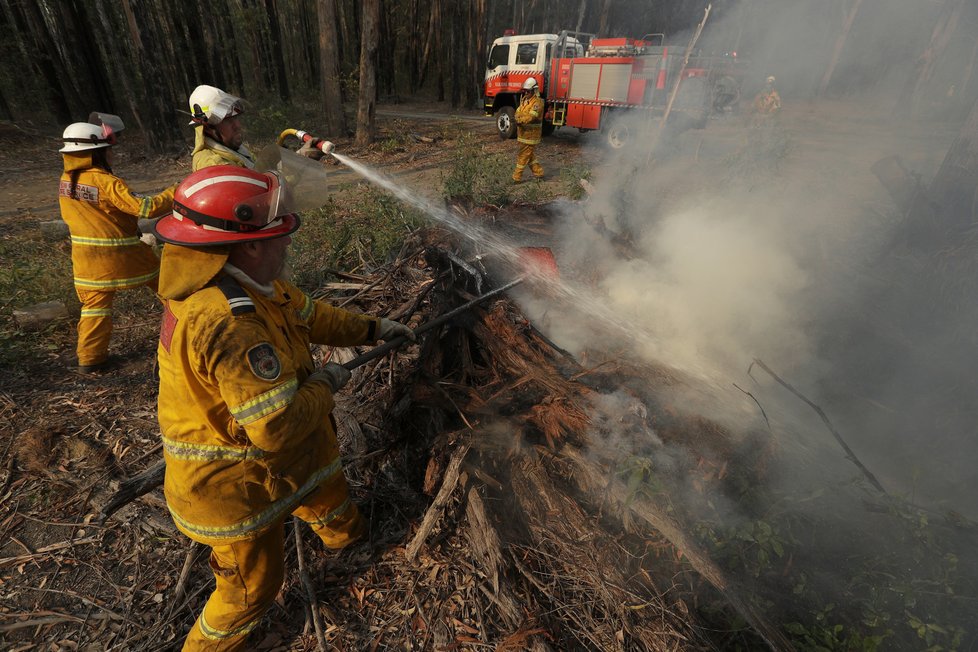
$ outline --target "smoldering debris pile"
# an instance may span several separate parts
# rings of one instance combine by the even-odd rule
[[[384,561],[372,565],[359,609],[333,609],[342,624],[339,638],[355,649],[367,640],[433,650],[476,642],[496,644],[499,649],[695,649],[722,647],[734,641],[790,647],[777,628],[744,600],[723,573],[652,493],[652,470],[634,453],[625,458],[608,441],[628,430],[633,438],[654,440],[653,423],[667,435],[703,434],[703,451],[685,470],[707,482],[722,482],[730,448],[718,427],[689,422],[678,413],[649,414],[641,397],[622,388],[621,381],[653,370],[621,367],[589,371],[546,339],[508,300],[500,299],[484,306],[424,341],[409,364],[403,357],[385,360],[355,380],[357,405],[346,405],[341,425],[352,459],[370,459],[356,466],[352,479],[373,522],[374,554]],[[404,297],[427,295],[411,322],[424,321],[477,294],[476,281],[458,261],[465,256],[438,245],[400,256],[411,272],[390,275],[408,281],[392,293]],[[385,611],[385,626],[368,640],[356,626],[362,615],[367,606]],[[630,395],[629,413],[601,414],[601,396]],[[412,311],[391,314],[405,319]]]

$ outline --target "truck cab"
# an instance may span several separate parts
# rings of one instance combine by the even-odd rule
[[[583,46],[576,39],[566,36],[562,39],[558,34],[534,34],[530,35],[507,35],[496,39],[490,48],[484,84],[485,114],[495,116],[500,136],[504,138],[514,137],[516,133],[515,110],[519,103],[523,84],[527,78],[534,77],[539,85],[542,97],[547,98],[546,90],[553,51],[560,41],[558,56],[583,56]]]

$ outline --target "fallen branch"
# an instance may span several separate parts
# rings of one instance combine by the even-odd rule
[[[101,513],[100,524],[104,524],[109,517],[124,506],[163,484],[165,473],[165,462],[161,461],[136,475],[127,479],[121,483],[119,488],[102,509]]]
[[[321,616],[317,607],[317,602],[312,581],[306,569],[299,523],[301,519],[293,518],[293,531],[297,556],[300,581],[304,589],[309,605],[317,640],[317,649],[321,652],[326,652],[328,649]]]
[[[880,493],[887,495],[886,491],[872,473],[864,466],[829,420],[822,409],[781,378],[759,359],[754,359],[748,370],[748,375],[755,364],[772,376],[776,381],[793,394],[808,405],[819,415],[823,422],[846,453],[846,457],[859,468],[868,480]]]
[[[461,467],[469,448],[469,444],[463,444],[456,449],[446,470],[440,490],[426,513],[418,530],[406,549],[406,556],[409,561],[414,560],[419,550],[430,533],[438,523],[444,506],[448,502],[458,483],[461,471]]]
[[[100,542],[100,536],[92,536],[82,539],[72,540],[46,546],[37,550],[31,554],[20,555],[12,557],[0,558],[0,566],[4,566],[28,562],[46,555],[50,553],[70,548],[76,545],[81,545]]]
[[[671,517],[650,501],[640,496],[632,495],[622,483],[613,479],[609,480],[609,472],[587,459],[577,449],[566,445],[559,453],[574,463],[575,472],[573,477],[584,492],[592,494],[603,493],[612,497],[615,503],[621,505],[656,530],[676,548],[695,571],[717,589],[752,628],[774,650],[794,650],[793,646],[778,628],[742,598],[729,582],[722,571],[699,546],[696,542],[687,537],[681,526]]]

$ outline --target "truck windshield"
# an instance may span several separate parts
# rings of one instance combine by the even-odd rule
[[[509,58],[509,44],[499,44],[493,46],[490,53],[487,66],[490,70],[500,66],[507,65]]]
[[[516,60],[516,65],[524,65],[535,64],[537,59],[537,53],[540,46],[536,43],[525,43],[518,45]]]

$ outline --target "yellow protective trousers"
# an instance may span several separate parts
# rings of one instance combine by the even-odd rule
[[[280,521],[256,538],[223,545],[211,546],[210,564],[216,583],[216,587],[187,637],[183,647],[184,652],[227,652],[247,649],[247,637],[273,602],[284,580],[284,521]],[[361,536],[366,527],[356,506],[347,499],[342,513],[336,514],[334,492],[322,486],[292,513],[307,522],[329,548],[342,548]]]
[[[515,170],[513,174],[513,180],[517,182],[521,181],[523,172],[526,166],[529,165],[535,177],[540,178],[544,177],[544,171],[542,167],[535,157],[535,145],[532,144],[520,143],[517,157]]]
[[[78,338],[76,350],[79,366],[87,366],[99,364],[107,359],[113,323],[112,316],[112,307],[116,290],[112,289],[93,289],[83,288],[76,285],[75,290],[81,304],[81,313],[77,328]],[[158,276],[145,283],[155,294],[157,288]]]

